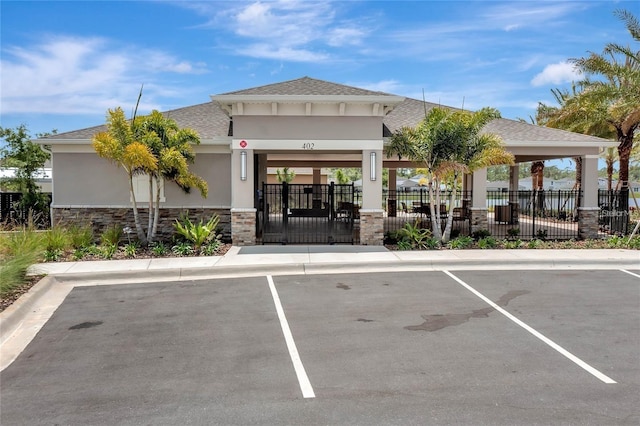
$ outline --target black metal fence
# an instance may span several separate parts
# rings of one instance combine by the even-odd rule
[[[620,191],[612,190],[599,190],[598,197],[598,205],[600,209],[599,214],[599,228],[601,232],[612,234],[626,234],[631,233],[629,207],[629,190]]]
[[[263,184],[260,196],[259,203],[257,226],[257,238],[260,243],[265,244],[273,243],[282,244],[357,244],[359,240],[359,233],[356,224],[359,220],[359,205],[354,200],[354,185],[320,184],[284,184]]]
[[[581,193],[577,190],[523,190],[519,191],[487,191],[487,228],[491,235],[497,238],[518,238],[523,240],[540,239],[558,240],[577,239],[578,235],[577,211]]]
[[[386,212],[384,220],[384,227],[385,233],[391,234],[404,226],[407,222],[420,224],[426,228],[431,228],[431,210],[428,189],[423,187],[409,188],[401,190],[383,190],[383,208]],[[454,216],[453,229],[453,234],[469,233],[470,221],[470,212],[468,208],[471,204],[472,191],[456,191],[453,201]],[[451,200],[451,191],[443,191],[436,202],[439,206],[439,211],[444,224],[450,210]]]
[[[26,224],[29,220],[29,211],[21,208],[19,203],[22,198],[22,193],[18,192],[0,192],[0,222],[9,226]],[[46,205],[41,206],[37,213],[33,214],[31,218],[36,226],[40,228],[46,228],[50,227],[50,207],[52,198],[50,193],[45,193],[45,201]]]

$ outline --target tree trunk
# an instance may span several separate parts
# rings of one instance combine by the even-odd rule
[[[453,223],[453,211],[455,202],[456,194],[456,183],[458,180],[457,174],[454,174],[454,178],[452,188],[449,207],[448,212],[446,225],[445,230],[442,237],[442,242],[446,244],[449,242]]]
[[[628,211],[629,177],[629,162],[631,151],[633,144],[634,131],[630,130],[625,136],[619,128],[618,130],[618,141],[620,142],[618,148],[619,163],[620,167],[619,174],[620,191],[619,198],[619,209],[623,211]]]
[[[153,216],[154,199],[153,186],[153,178],[151,174],[149,176],[149,189],[148,216],[147,239],[146,245],[152,241]]]
[[[135,197],[135,193],[133,185],[133,175],[129,172],[130,193],[130,197],[132,201],[132,206],[136,231],[138,238],[142,245],[146,245],[147,241],[142,227],[140,222],[140,218]]]
[[[157,228],[159,219],[160,201],[160,192],[161,194],[160,180],[156,177],[156,192],[155,197],[154,214],[152,230],[151,234],[151,238],[148,243],[150,243],[154,241],[157,234]]]
[[[442,239],[442,235],[440,225],[439,205],[437,211],[435,207],[439,200],[439,196],[435,196],[433,187],[434,183],[434,179],[431,179],[428,186],[431,217],[432,227],[432,232],[433,236],[438,242],[440,244]],[[439,195],[439,188],[436,190]],[[436,184],[438,183],[436,179]]]
[[[534,190],[543,190],[544,170],[544,161],[534,161],[531,166],[532,188]]]

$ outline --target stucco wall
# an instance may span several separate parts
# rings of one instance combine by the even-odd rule
[[[325,117],[311,116],[307,117],[267,116],[235,116],[234,121],[234,137],[238,138],[271,139],[316,139],[359,140],[382,139],[382,117]]]
[[[94,153],[54,153],[53,161],[55,169],[53,176],[54,206],[130,206],[128,180],[124,171],[108,161],[99,157]],[[161,204],[165,207],[230,207],[231,201],[230,175],[231,171],[230,154],[215,154],[201,153],[196,155],[196,163],[190,166],[190,170],[207,181],[210,193],[206,199],[202,198],[198,190],[192,190],[190,194],[186,194],[174,184],[168,183],[165,187],[165,195],[166,201]]]

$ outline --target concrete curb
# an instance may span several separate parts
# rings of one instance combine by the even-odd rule
[[[463,270],[482,270],[506,268],[525,269],[635,269],[640,267],[639,263],[634,260],[622,259],[587,259],[583,260],[575,259],[507,259],[498,261],[494,260],[468,259],[420,259],[409,260],[347,263],[341,262],[265,264],[245,265],[233,265],[206,267],[192,267],[157,269],[68,273],[54,273],[49,276],[60,282],[73,283],[83,282],[87,285],[102,283],[107,281],[115,283],[148,281],[153,282],[162,282],[178,280],[273,275],[295,275],[331,273],[412,271]]]
[[[53,276],[46,276],[31,288],[28,292],[24,294],[10,306],[0,313],[0,342],[3,343],[14,331],[36,304],[52,287],[58,280]]]

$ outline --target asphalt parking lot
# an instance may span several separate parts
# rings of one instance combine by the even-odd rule
[[[5,425],[72,424],[230,424],[246,425],[257,424],[474,424],[639,424],[640,412],[640,270],[507,271],[403,272],[393,273],[277,276],[81,287],[75,287],[31,343],[1,375],[0,424]]]

